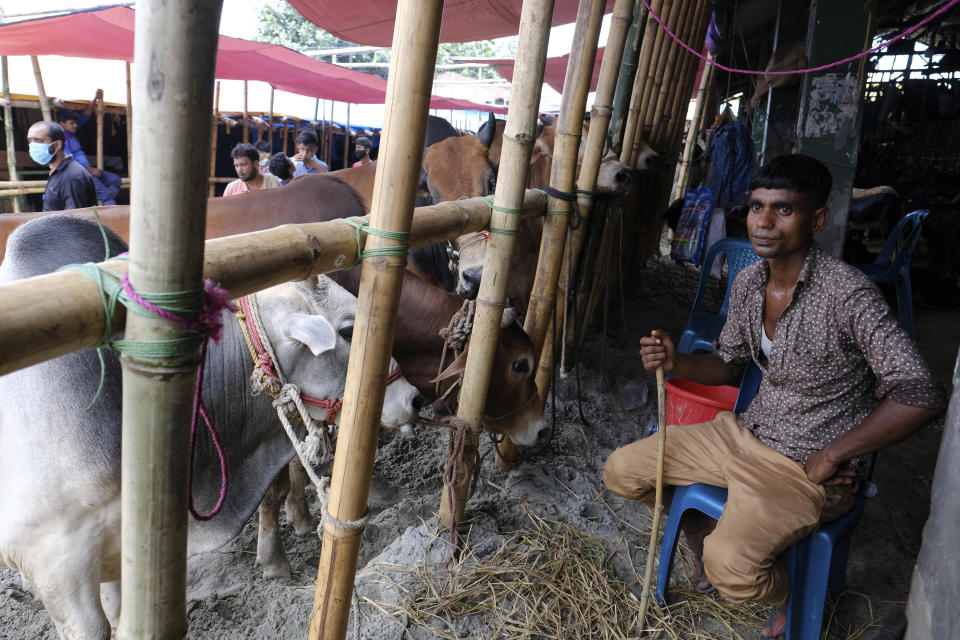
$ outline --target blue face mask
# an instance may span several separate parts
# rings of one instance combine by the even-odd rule
[[[29,154],[32,159],[39,164],[44,165],[48,165],[53,159],[55,157],[53,153],[50,153],[49,148],[52,143],[30,142],[29,145]]]
[[[268,166],[269,158],[265,158],[259,161],[259,165],[262,169],[263,168]]]

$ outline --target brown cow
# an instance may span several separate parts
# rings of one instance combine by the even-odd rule
[[[505,312],[506,321],[500,332],[484,414],[484,429],[493,433],[504,434],[520,446],[534,445],[546,428],[538,402],[535,375],[537,360],[531,340],[519,325]],[[398,321],[393,352],[406,378],[430,401],[436,397],[434,379],[438,377],[444,343],[438,334],[464,303],[458,296],[433,286],[405,272],[398,313]],[[334,280],[356,295],[360,278],[359,269],[328,274]],[[441,380],[448,380],[464,370],[469,341],[466,348],[439,376]],[[451,394],[446,403],[450,411],[455,411],[457,394]]]

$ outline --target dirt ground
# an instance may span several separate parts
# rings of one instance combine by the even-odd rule
[[[639,338],[655,327],[668,329],[679,338],[696,288],[697,271],[662,260],[652,260],[624,283],[624,306],[614,305],[607,319],[607,338],[598,330],[589,335],[584,361],[558,388],[555,436],[547,446],[524,452],[521,461],[509,472],[499,471],[486,438],[481,446],[482,466],[462,531],[468,536],[472,562],[485,563],[518,530],[529,528],[532,520],[566,523],[603,546],[607,573],[634,594],[640,594],[650,520],[649,509],[619,499],[604,491],[601,479],[602,462],[614,448],[640,437],[657,415],[653,376],[643,371],[637,356]],[[532,637],[521,635],[493,635],[490,611],[456,617],[439,613],[421,625],[408,616],[404,635],[404,611],[411,611],[428,590],[423,577],[442,588],[448,581],[446,534],[433,517],[441,498],[442,460],[448,438],[443,430],[420,427],[413,441],[388,432],[381,435],[369,503],[373,515],[363,535],[358,582],[348,637],[355,639]],[[905,600],[928,509],[930,488],[943,421],[882,454],[878,480],[880,494],[870,501],[856,535],[847,574],[847,590],[830,615],[830,638],[873,637],[873,627]],[[315,536],[299,538],[284,520],[283,533],[293,570],[291,579],[270,581],[254,566],[256,524],[252,520],[238,538],[221,550],[190,558],[188,580],[189,638],[199,640],[304,638],[312,606],[319,542]],[[57,636],[40,602],[22,588],[18,574],[0,569],[0,637],[21,640],[54,640]],[[917,310],[918,340],[944,384],[949,384],[960,339],[957,311]],[[665,637],[755,638],[766,612],[756,608],[723,621],[700,615],[692,621],[696,634],[668,628]],[[673,572],[675,587],[688,586],[689,564],[679,561]],[[309,490],[314,513],[320,515],[315,493]],[[583,421],[576,389],[579,374]]]

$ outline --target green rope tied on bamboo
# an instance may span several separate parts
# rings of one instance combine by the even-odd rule
[[[493,195],[480,198],[486,203],[491,214],[491,224],[492,222],[492,215],[494,211],[510,214],[518,215],[522,213],[523,208],[512,208],[499,206],[493,204]],[[489,226],[487,230],[491,233],[507,236],[517,236],[520,230],[516,229],[512,229]]]
[[[369,226],[370,222],[362,217],[353,217],[336,219],[351,226],[356,230],[357,258],[348,268],[352,268],[361,263],[364,258],[375,256],[406,256],[409,250],[410,232],[394,231],[375,228]],[[398,241],[400,245],[381,247],[361,250],[361,232]]]
[[[542,216],[552,216],[569,215],[569,210],[546,210]],[[547,192],[542,188],[534,188],[533,190],[538,192],[544,197],[545,201],[544,206],[546,206],[549,201],[549,196]]]

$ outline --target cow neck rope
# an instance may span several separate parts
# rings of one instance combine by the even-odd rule
[[[406,256],[409,250],[410,232],[394,231],[375,228],[369,226],[369,221],[361,217],[337,218],[337,220],[354,228],[356,232],[357,257],[354,263],[347,268],[352,268],[361,263],[364,258],[375,256]],[[364,233],[398,241],[399,245],[365,249],[361,250],[361,233]]]
[[[333,448],[329,433],[329,427],[342,407],[342,399],[317,399],[301,393],[298,386],[287,381],[282,371],[262,323],[255,294],[239,298],[240,309],[235,313],[254,365],[250,378],[254,395],[265,391],[273,397],[273,406],[287,434],[311,481],[319,488],[323,480],[315,471],[314,467],[333,458]],[[302,442],[297,435],[288,415],[295,411],[307,429],[307,436]],[[307,404],[326,409],[326,421],[317,421],[309,415]],[[400,377],[401,371],[398,366],[386,377],[387,386]]]
[[[190,429],[189,504],[190,513],[198,520],[209,520],[219,513],[225,501],[229,477],[224,449],[202,398],[202,387],[208,339],[219,342],[222,334],[221,311],[227,309],[234,310],[227,291],[213,284],[209,278],[204,281],[204,289],[156,293],[143,293],[135,291],[129,281],[128,272],[118,275],[92,263],[67,265],[57,270],[74,270],[90,278],[97,284],[105,314],[104,338],[94,347],[114,349],[130,357],[157,358],[171,358],[187,356],[200,349]],[[193,500],[193,462],[195,458],[198,416],[203,418],[209,432],[220,462],[221,472],[221,485],[217,502],[209,512],[201,514],[196,510]],[[176,339],[152,341],[112,340],[112,318],[118,302],[134,313],[146,316],[156,316],[182,327],[189,335]],[[88,408],[95,402],[102,390],[105,374],[103,357],[100,352],[101,380],[97,393]],[[105,233],[101,227],[105,242],[109,246]]]

